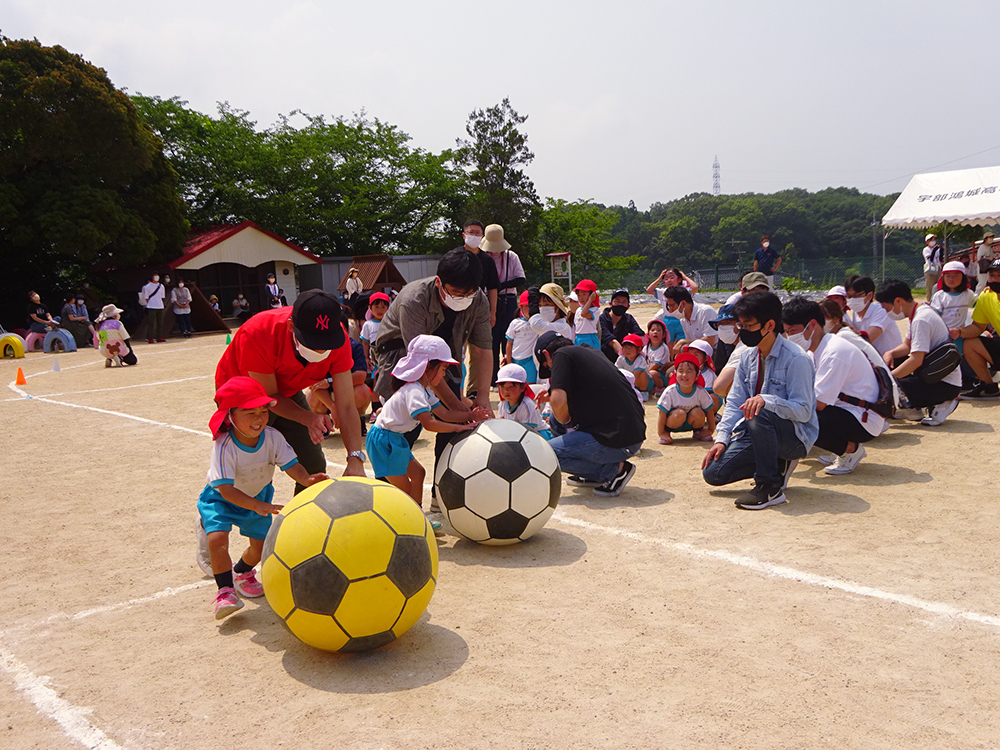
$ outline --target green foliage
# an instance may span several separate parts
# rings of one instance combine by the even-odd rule
[[[191,208],[192,222],[200,227],[249,219],[319,254],[332,255],[443,251],[452,244],[445,235],[445,218],[457,213],[463,194],[464,175],[450,164],[450,153],[435,155],[409,146],[409,136],[392,125],[362,115],[333,121],[295,111],[263,131],[243,112],[221,103],[216,119],[189,109],[182,100],[137,96],[133,99],[149,125],[162,137],[167,154],[179,173],[183,192]]]
[[[618,221],[618,216],[587,201],[568,202],[564,200],[548,198],[541,214],[535,247],[540,255],[557,252],[572,252],[573,266],[579,269],[604,267],[612,244],[611,230]]]
[[[535,243],[542,211],[533,183],[521,168],[533,161],[534,155],[527,147],[527,136],[518,128],[528,120],[512,108],[507,97],[501,103],[485,110],[476,110],[469,114],[466,130],[470,140],[458,139],[454,156],[456,163],[468,168],[468,190],[461,213],[452,216],[458,226],[467,218],[477,218],[486,224],[497,223],[504,227],[505,237],[514,247],[527,267],[540,267],[543,253]]]
[[[183,203],[177,193],[177,176],[165,158],[157,138],[142,122],[128,96],[115,88],[104,71],[60,47],[44,47],[36,41],[17,41],[0,37],[0,249],[5,275],[44,290],[73,291],[65,288],[80,281],[89,267],[100,264],[133,264],[175,256],[181,247],[187,230]],[[15,306],[18,320],[23,313],[19,289]]]

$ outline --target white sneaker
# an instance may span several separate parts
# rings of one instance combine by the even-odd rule
[[[819,456],[817,460],[822,464],[828,466],[832,465],[837,462],[839,457],[835,454],[828,454]]]
[[[825,473],[832,475],[846,474],[852,472],[864,457],[866,453],[864,446],[859,446],[854,453],[838,456],[836,461],[824,469]]]
[[[958,400],[956,399],[934,406],[930,411],[929,416],[921,420],[921,423],[928,426],[937,426],[943,423],[950,414],[957,408]]]
[[[197,554],[196,559],[198,567],[207,575],[211,577],[214,576],[210,556],[208,544],[207,535],[203,527],[200,516],[196,521]]]
[[[895,410],[895,418],[901,420],[919,422],[926,418],[926,415],[923,409],[911,408],[900,408]]]

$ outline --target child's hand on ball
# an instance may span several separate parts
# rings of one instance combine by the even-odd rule
[[[473,410],[473,420],[478,423],[488,420],[490,417],[489,411],[483,407],[475,407]]]
[[[305,485],[307,486],[311,486],[316,483],[330,479],[328,475],[324,473],[316,473],[310,475]]]
[[[280,505],[265,503],[261,502],[256,511],[259,515],[265,516],[271,514],[278,514],[284,506]]]

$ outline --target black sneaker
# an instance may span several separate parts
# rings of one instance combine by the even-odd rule
[[[588,479],[579,475],[568,475],[565,481],[568,485],[576,487],[597,487],[603,484],[602,482]]]
[[[609,482],[594,488],[594,493],[606,497],[615,497],[619,495],[635,473],[636,468],[631,462],[625,461],[622,469],[614,479]]]
[[[1000,397],[1000,386],[996,383],[984,383],[980,382],[970,390],[961,395],[961,399],[993,398]]]
[[[798,459],[779,459],[779,467],[782,472],[783,480],[781,488],[783,490],[787,488],[790,478],[798,463]]]
[[[735,504],[738,508],[749,510],[758,510],[787,502],[782,487],[770,489],[762,485],[757,484],[747,493],[736,499]]]

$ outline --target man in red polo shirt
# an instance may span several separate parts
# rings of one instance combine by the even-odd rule
[[[260,382],[266,392],[278,402],[271,410],[270,424],[281,433],[292,447],[303,466],[310,473],[325,472],[326,462],[320,443],[333,426],[331,415],[313,413],[302,390],[332,378],[331,386],[338,411],[341,434],[347,453],[345,476],[365,476],[363,444],[360,424],[354,402],[351,346],[342,322],[340,304],[333,296],[320,290],[309,290],[298,296],[292,309],[286,307],[257,313],[240,327],[219,362],[216,373],[216,388],[235,376],[248,376]]]

